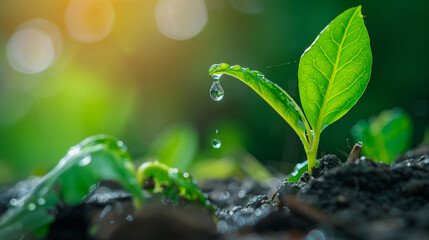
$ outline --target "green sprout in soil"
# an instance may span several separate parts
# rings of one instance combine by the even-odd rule
[[[143,163],[138,169],[137,176],[139,182],[142,186],[149,185],[153,185],[145,188],[150,190],[153,194],[160,193],[175,202],[179,201],[179,195],[190,201],[195,201],[213,211],[213,209],[210,203],[199,189],[192,178],[189,173],[180,171],[176,168],[171,168],[164,164],[157,161]]]
[[[356,140],[364,143],[362,150],[362,153],[376,161],[383,162],[390,165],[400,153],[402,153],[408,149],[411,142],[412,130],[413,127],[411,118],[406,112],[398,108],[387,110],[380,113],[378,116],[372,117],[368,120],[361,120],[355,124],[351,131]]]
[[[210,202],[206,199],[187,173],[183,174],[176,169],[172,169],[165,165],[157,162],[147,162],[140,167],[137,176],[130,156],[123,142],[107,135],[97,135],[86,139],[70,149],[68,153],[61,159],[56,167],[40,179],[34,187],[19,199],[11,199],[9,208],[0,219],[0,239],[19,239],[23,234],[31,232],[47,234],[49,226],[55,219],[53,213],[56,206],[62,202],[72,206],[79,204],[83,201],[92,187],[102,180],[115,180],[126,190],[132,194],[134,206],[138,210],[142,208],[145,200],[142,190],[143,180],[151,177],[156,185],[152,192],[159,192],[164,187],[162,195],[175,201],[181,196],[191,201],[196,200],[208,209],[213,210]]]
[[[372,62],[372,56],[369,37],[364,22],[360,6],[346,10],[336,18],[319,34],[314,42],[304,51],[299,63],[298,78],[300,99],[304,110],[281,88],[276,84],[268,80],[261,72],[244,68],[238,65],[234,66],[224,63],[212,65],[209,70],[209,74],[213,77],[214,81],[210,93],[211,97],[215,100],[221,100],[223,96],[223,90],[218,79],[224,74],[232,76],[242,81],[254,90],[280,114],[296,133],[301,140],[307,155],[308,165],[308,171],[311,175],[312,169],[316,163],[316,156],[322,131],[328,126],[346,114],[362,95],[365,90],[370,78]]]

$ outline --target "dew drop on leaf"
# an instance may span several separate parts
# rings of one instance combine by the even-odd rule
[[[34,211],[36,209],[36,205],[34,203],[30,203],[27,207],[29,211]]]
[[[77,166],[83,167],[88,165],[91,161],[92,160],[90,156],[86,156],[80,160],[79,161],[77,164],[79,165]]]
[[[213,148],[216,148],[217,149],[221,147],[221,141],[218,139],[213,139],[212,144]]]

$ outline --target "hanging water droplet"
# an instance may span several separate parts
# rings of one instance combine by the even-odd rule
[[[221,141],[218,139],[213,139],[212,144],[213,148],[216,148],[217,149],[221,147]]]
[[[30,203],[27,207],[29,211],[34,211],[36,209],[36,205],[34,203]]]
[[[213,74],[213,76],[214,80],[212,85],[210,89],[210,96],[213,100],[218,101],[222,100],[222,99],[224,96],[224,91],[219,81],[220,80],[215,79]]]
[[[91,161],[91,157],[89,156],[85,156],[85,157],[78,161],[77,165],[81,167],[87,166]]]

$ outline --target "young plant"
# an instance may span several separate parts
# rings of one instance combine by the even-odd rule
[[[266,79],[262,73],[237,66],[231,66],[225,63],[212,65],[209,70],[209,74],[213,77],[214,81],[210,95],[215,99],[222,99],[217,97],[222,89],[218,80],[224,73],[240,80],[249,86],[274,108],[293,129],[301,140],[307,155],[309,174],[316,163],[316,156],[322,131],[328,126],[346,114],[362,95],[365,90],[370,78],[372,62],[372,57],[369,37],[363,19],[360,6],[347,10],[334,19],[317,37],[315,41],[304,51],[299,63],[298,78],[300,98],[303,107],[303,111],[299,106],[284,90],[274,83]]]
[[[183,173],[176,168],[171,168],[164,164],[157,161],[143,163],[138,169],[137,174],[138,182],[143,186],[146,181],[153,180],[153,185],[151,188],[151,193],[160,193],[170,199],[177,203],[180,195],[190,201],[195,201],[213,211],[213,207],[210,202],[206,198],[195,183],[189,173]]]
[[[411,142],[412,130],[412,121],[409,115],[404,111],[398,108],[382,111],[377,117],[372,117],[368,120],[361,120],[354,125],[351,131],[356,140],[363,142],[362,153],[368,157],[372,158],[373,160],[383,162],[387,164],[391,164],[399,154],[407,150]]]

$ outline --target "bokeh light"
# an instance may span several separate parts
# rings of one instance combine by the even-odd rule
[[[53,62],[55,58],[55,49],[54,44],[49,34],[37,28],[30,28],[18,31],[13,34],[6,47],[6,54],[11,67],[15,70],[22,73],[29,74],[37,73],[42,71],[49,67]]]
[[[108,36],[112,29],[115,21],[115,13],[112,4],[109,0],[72,0],[68,6],[65,15],[65,20],[68,31],[73,38],[81,42],[91,43],[99,41]]]
[[[206,6],[203,0],[160,0],[156,7],[156,19],[159,29],[163,35],[172,39],[179,40],[185,40],[193,37],[197,35],[202,31],[206,24],[208,19],[208,15]]]

